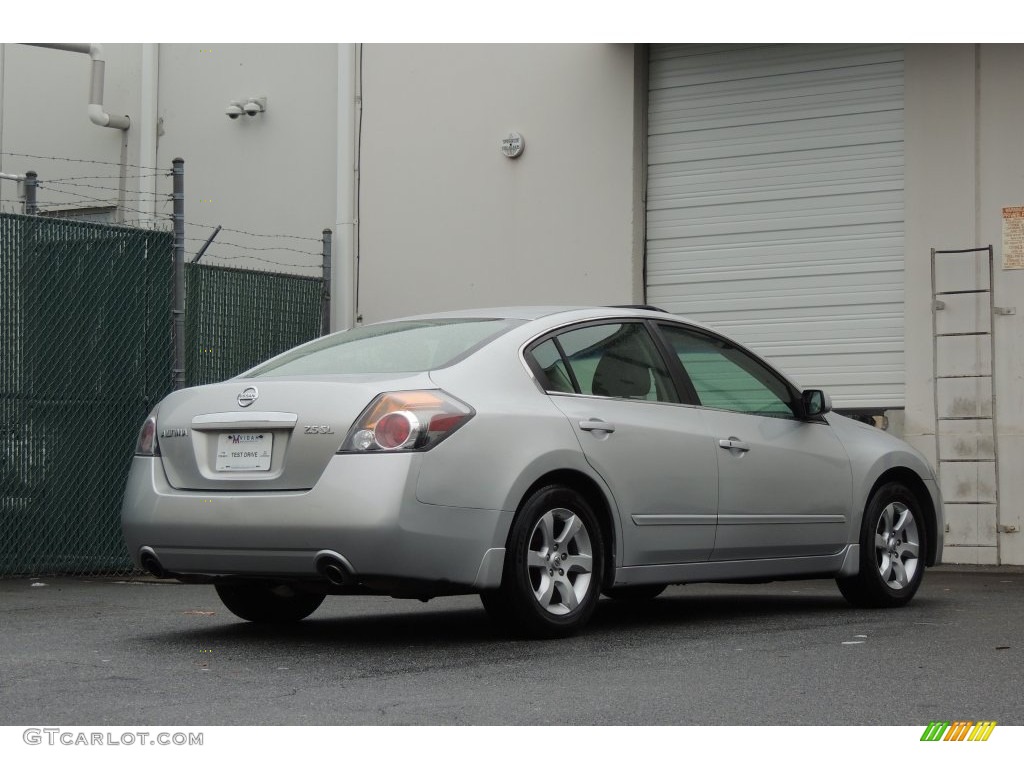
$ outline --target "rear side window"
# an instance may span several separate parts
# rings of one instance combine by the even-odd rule
[[[449,366],[515,326],[520,321],[500,319],[449,319],[384,323],[355,329],[305,344],[244,374],[246,378],[273,376],[352,374],[423,372]]]
[[[545,390],[556,392],[571,393],[575,391],[572,381],[560,352],[553,339],[548,339],[535,347],[531,352],[545,379]]]
[[[534,360],[546,379],[545,388],[551,392],[575,392],[585,395],[677,403],[679,399],[665,364],[645,326],[641,323],[608,323],[574,328],[542,342],[531,350]]]

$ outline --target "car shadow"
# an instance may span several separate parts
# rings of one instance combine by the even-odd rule
[[[149,634],[136,638],[146,642],[175,645],[184,642],[225,645],[237,643],[288,647],[299,641],[325,647],[368,648],[391,650],[423,645],[458,647],[536,642],[510,636],[489,620],[481,605],[442,609],[441,603],[389,613],[365,613],[348,616],[313,616],[299,623],[282,625],[258,624],[238,620],[233,623]],[[804,594],[764,594],[688,595],[683,593],[665,595],[653,600],[634,601],[601,599],[588,627],[577,637],[583,639],[618,635],[631,636],[653,629],[704,633],[715,625],[725,623],[734,631],[738,625],[753,628],[769,619],[773,625],[786,622],[805,627],[822,623],[825,616],[833,624],[837,614],[852,616],[860,612],[852,609],[840,595]]]

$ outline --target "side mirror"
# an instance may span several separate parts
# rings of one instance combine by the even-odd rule
[[[831,411],[832,407],[831,399],[824,391],[815,389],[803,391],[801,395],[801,401],[804,418],[812,418],[820,416]]]

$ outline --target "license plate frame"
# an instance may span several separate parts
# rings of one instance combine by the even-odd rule
[[[273,455],[273,434],[269,431],[241,430],[230,432],[223,432],[218,435],[215,468],[216,472],[269,472]]]

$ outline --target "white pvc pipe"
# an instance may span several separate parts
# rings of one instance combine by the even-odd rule
[[[332,257],[333,261],[331,293],[331,330],[336,331],[351,328],[355,321],[354,206],[355,139],[355,64],[356,48],[354,44],[338,44],[337,122],[336,215]]]
[[[129,130],[131,123],[129,116],[112,116],[104,110],[103,105],[105,70],[102,45],[93,43],[31,43],[27,45],[90,55],[92,63],[89,103],[87,111],[90,121],[99,126],[125,130]]]
[[[159,45],[152,43],[142,43],[140,112],[138,124],[139,165],[151,168],[158,167],[157,146],[159,66]],[[158,200],[157,193],[157,178],[155,174],[144,174],[138,179],[139,193],[136,207],[145,213],[144,217],[155,222]]]

